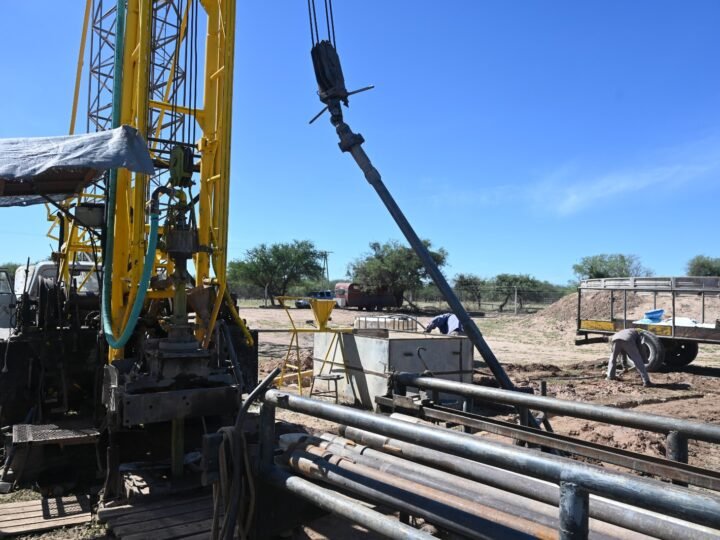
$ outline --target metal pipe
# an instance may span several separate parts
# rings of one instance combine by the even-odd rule
[[[410,442],[423,444],[427,447],[556,483],[563,481],[574,482],[597,494],[622,502],[713,527],[720,527],[720,498],[673,487],[657,481],[641,479],[575,462],[569,459],[547,456],[479,439],[473,436],[439,428],[411,424],[338,405],[331,404],[270,390],[265,395],[265,401],[280,407],[338,423],[350,425]]]
[[[422,407],[419,412],[422,419],[454,423],[521,441],[544,448],[550,448],[627,468],[634,471],[658,476],[679,482],[684,482],[720,492],[720,473],[688,465],[684,463],[670,461],[670,456],[666,459],[649,456],[554,433],[544,432],[470,413],[463,413],[444,407]]]
[[[539,538],[556,538],[556,529],[538,521],[538,516],[534,515],[531,519],[525,518],[518,513],[508,513],[505,509],[487,505],[485,499],[481,497],[472,497],[472,491],[444,483],[445,490],[432,483],[418,481],[417,474],[399,475],[387,470],[381,470],[371,465],[359,463],[358,456],[353,455],[349,458],[316,446],[310,446],[305,449],[311,454],[337,465],[341,468],[359,473],[365,478],[370,478],[398,489],[405,490],[433,500],[440,500],[446,505],[482,519],[488,519],[498,526]]]
[[[260,430],[259,453],[259,462],[261,470],[266,470],[272,468],[274,461],[275,439],[275,435],[276,407],[271,403],[264,402],[261,406],[259,417]]]
[[[436,538],[431,535],[363,506],[360,502],[345,496],[335,491],[324,488],[295,475],[291,474],[274,466],[263,478],[273,485],[286,490],[329,512],[343,517],[366,528],[370,531],[380,534],[390,539],[405,540],[409,539],[430,540]]]
[[[676,295],[674,291],[671,293],[672,307],[672,317],[671,321],[672,323],[671,330],[671,334],[673,338],[675,337],[676,317]],[[672,282],[673,289],[675,289],[675,278],[671,278]]]
[[[676,431],[671,431],[666,438],[666,457],[670,460],[676,461],[682,463],[688,463],[688,439],[682,434]],[[673,483],[679,485],[686,486],[689,484],[683,481],[673,480]]]
[[[364,140],[361,135],[353,133],[350,127],[343,120],[339,101],[328,105],[332,123],[340,139],[340,149],[344,152],[349,152],[362,171],[367,181],[375,190],[410,245],[422,262],[426,270],[450,307],[461,323],[467,336],[475,346],[502,388],[510,390],[514,389],[514,385],[485,340],[482,334],[448,283],[426,246],[418,236],[382,180],[380,173],[373,165],[362,147]]]
[[[481,517],[491,517],[494,522],[528,534],[554,538],[558,523],[557,518],[549,518],[541,513],[498,498],[487,493],[490,488],[450,474],[404,460],[400,463],[385,459],[385,457],[374,457],[358,453],[340,444],[327,442],[313,437],[300,442],[299,446],[305,451],[319,457],[337,456],[338,460],[333,462],[342,467],[346,461],[376,471],[374,475],[366,471],[366,475],[379,481],[400,486],[409,482],[426,487],[423,491],[429,495],[434,491],[438,492],[440,500],[455,507]]]
[[[688,440],[679,431],[672,431],[667,435],[666,442],[666,455],[668,459],[682,463],[687,463],[688,459]]]
[[[516,494],[425,465],[378,451],[366,446],[356,444],[350,440],[328,434],[323,434],[319,437],[305,437],[309,444],[316,445],[329,452],[346,457],[355,462],[389,474],[414,481],[478,503],[514,516],[550,527],[555,531],[559,528],[558,509],[557,502],[551,503],[535,500],[521,494]],[[600,538],[625,538],[632,534],[630,530],[597,520],[593,520],[591,533]],[[511,525],[517,526],[518,522],[517,518],[513,518]],[[544,488],[552,488],[552,485],[540,484]]]
[[[400,373],[394,376],[402,385],[456,394],[488,401],[523,407],[612,424],[666,434],[676,430],[689,438],[714,443],[720,443],[720,426],[651,414],[634,412],[610,407],[545,397],[462,383],[407,373]]]
[[[557,507],[559,503],[559,490],[557,486],[530,477],[524,476],[420,446],[355,428],[343,426],[339,429],[346,438],[325,434],[321,437],[343,444],[347,442],[355,445],[358,452],[373,456],[380,455],[386,459],[397,460],[404,458],[426,464],[481,483],[486,485]],[[666,516],[638,510],[591,494],[590,516],[598,520],[630,530],[665,540],[675,540],[679,538],[690,540],[709,540],[717,538],[717,534],[703,528],[691,527],[676,520],[669,520]]]
[[[623,293],[623,322],[623,328],[627,328],[627,290],[624,290]]]
[[[589,496],[587,491],[577,484],[570,482],[560,482],[560,502],[559,506],[560,510],[560,540],[584,540],[588,538],[589,528]]]
[[[304,452],[296,451],[289,456],[288,465],[295,471],[303,475],[347,490],[362,497],[424,519],[445,529],[472,538],[530,538],[530,536],[507,528],[449,505],[443,501],[425,494],[423,488],[416,484],[404,490],[350,470],[344,469],[319,457]]]
[[[576,324],[576,329],[578,332],[581,328],[581,318],[582,294],[582,290],[579,286],[577,289],[577,301]],[[587,339],[587,334],[585,336]]]

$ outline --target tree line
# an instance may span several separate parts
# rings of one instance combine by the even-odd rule
[[[229,262],[227,275],[229,287],[233,293],[246,298],[267,298],[274,303],[277,296],[290,295],[303,295],[312,290],[333,289],[338,280],[329,281],[323,274],[323,253],[311,240],[294,240],[286,243],[260,244],[246,251],[243,257]],[[400,306],[404,300],[435,299],[440,296],[421,262],[412,249],[394,240],[382,243],[376,242],[369,243],[369,250],[348,265],[346,279],[357,283],[366,290],[390,292]],[[517,300],[520,305],[569,292],[576,286],[577,282],[560,285],[537,279],[531,275],[502,273],[491,277],[484,277],[469,273],[458,273],[452,281],[456,293],[469,302],[497,302],[501,310],[518,295]],[[598,254],[582,258],[571,268],[577,280],[599,278],[653,276],[654,272],[642,264],[638,256],[630,254]],[[720,276],[720,259],[698,254],[686,263],[687,276]],[[448,254],[444,248],[434,248],[429,240],[424,240],[425,244],[437,265],[442,268],[446,265]],[[0,268],[7,270],[12,281],[18,263],[6,262]]]
[[[276,296],[291,295],[303,295],[312,290],[333,289],[338,280],[329,281],[323,276],[322,253],[311,240],[296,240],[287,243],[261,244],[247,251],[242,259],[229,262],[228,279],[232,291],[243,297],[267,297],[274,305]],[[366,290],[389,292],[396,298],[397,305],[401,305],[403,301],[436,298],[440,296],[421,262],[412,249],[395,240],[369,243],[369,250],[348,265],[347,280],[357,283]],[[577,281],[561,285],[538,279],[531,275],[503,273],[488,278],[469,273],[458,273],[452,281],[455,292],[465,300],[479,304],[483,302],[496,302],[501,311],[510,303],[518,302],[520,308],[525,304],[559,296],[575,289]],[[581,258],[572,268],[576,280],[598,278],[651,276],[654,272],[643,265],[639,257],[631,254],[599,254]],[[720,258],[697,255],[686,264],[687,276],[720,276]],[[424,240],[425,244],[437,265],[442,268],[446,265],[448,254],[444,248],[434,248],[429,240]]]
[[[654,275],[654,271],[644,266],[638,256],[622,254],[601,254],[583,257],[577,264],[573,265],[573,271],[578,280],[587,279],[622,277],[649,277]],[[720,258],[714,258],[703,255],[697,255],[689,260],[685,267],[687,276],[701,277],[720,276]]]

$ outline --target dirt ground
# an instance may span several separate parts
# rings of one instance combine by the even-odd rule
[[[604,379],[610,348],[606,343],[575,346],[576,295],[569,295],[545,310],[534,314],[487,316],[474,319],[494,353],[516,384],[533,386],[538,394],[541,379],[546,381],[549,395],[559,398],[600,404],[658,414],[708,422],[720,422],[720,409],[716,405],[720,394],[720,346],[701,345],[697,359],[682,371],[651,374],[655,387],[643,388],[638,374],[633,370],[621,375],[620,380],[611,382]],[[664,436],[570,418],[552,418],[553,427],[556,431],[590,441],[657,456],[665,456]],[[259,342],[261,375],[282,364],[289,345],[288,333],[261,332]],[[261,308],[244,308],[240,314],[252,325],[262,329],[277,330],[290,327],[287,313],[283,309]],[[690,441],[690,464],[720,470],[720,450],[709,444]],[[351,326],[357,316],[380,316],[384,314],[336,309],[332,315],[331,326]],[[628,300],[628,313],[639,318],[643,312],[653,308],[653,299],[649,296],[632,295]],[[288,420],[304,424],[310,431],[321,431],[334,427],[326,422],[289,415]],[[307,367],[312,356],[312,334],[300,334],[301,357]],[[312,311],[305,309],[289,309],[297,326],[309,326],[312,321]],[[677,303],[678,315],[699,311],[699,298],[689,298]],[[607,299],[598,297],[595,302],[588,302],[588,306],[598,316],[610,311]],[[717,299],[706,299],[706,321],[719,317]],[[432,316],[420,316],[416,319],[425,326]],[[478,374],[491,374],[478,362]],[[288,380],[290,391],[297,391],[297,385]],[[616,310],[623,310],[622,302],[616,302]],[[662,296],[656,302],[662,308]],[[482,358],[475,350],[476,361]]]
[[[546,380],[548,395],[564,399],[595,403],[663,415],[715,423],[720,422],[720,409],[716,406],[720,395],[720,347],[702,344],[697,359],[681,372],[652,373],[652,379],[656,386],[649,388],[642,387],[639,376],[632,370],[621,375],[618,381],[606,381],[605,374],[610,348],[606,343],[576,346],[575,338],[577,298],[571,294],[540,313],[520,315],[498,315],[474,318],[491,348],[514,382],[519,385],[531,385],[539,394],[540,381]],[[555,431],[585,440],[654,456],[665,457],[665,436],[568,417],[550,417]],[[260,372],[265,373],[282,364],[289,342],[288,334],[264,332],[260,335]],[[275,330],[291,327],[285,310],[266,308],[244,308],[241,315],[258,328]],[[689,464],[720,471],[720,448],[706,443],[691,441],[689,447]],[[628,318],[640,318],[644,312],[656,307],[664,307],[662,298],[654,300],[649,296],[632,295],[628,299]],[[335,431],[331,423],[282,411],[278,417],[301,425],[310,432]],[[360,529],[345,530],[342,534],[335,528],[333,534],[313,525],[305,528],[300,538],[358,538],[365,537]],[[383,315],[339,309],[333,312],[331,326],[351,326],[356,317]],[[609,312],[609,299],[599,297],[589,302],[584,317],[606,317]],[[700,312],[699,298],[689,298],[677,303],[678,316]],[[312,355],[312,334],[300,335],[301,356],[306,366]],[[297,326],[312,323],[312,313],[308,310],[290,309]],[[720,317],[718,299],[707,299],[706,304],[706,321]],[[491,375],[478,361],[477,375]],[[420,316],[416,319],[425,326],[432,316]],[[624,311],[623,303],[616,301],[615,308],[618,315]],[[297,384],[290,384],[289,391],[297,391]],[[481,359],[475,350],[476,361]],[[672,313],[668,306],[665,313]]]

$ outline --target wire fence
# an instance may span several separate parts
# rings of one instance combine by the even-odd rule
[[[505,288],[487,288],[477,289],[470,292],[463,290],[454,290],[465,308],[470,312],[522,314],[533,313],[543,309],[564,297],[568,291],[556,290],[507,287]],[[438,291],[424,291],[417,293],[409,291],[405,293],[404,309],[415,307],[432,311],[449,311],[449,307]],[[269,306],[271,302],[270,298],[263,295],[262,290],[248,289],[233,290],[239,306],[246,307]]]
[[[478,289],[471,292],[463,290],[455,291],[463,305],[469,312],[492,312],[517,314],[537,312],[558,301],[567,294],[563,291],[555,291],[517,288],[513,287],[500,289],[494,288]],[[440,295],[429,295],[423,294],[408,298],[411,302],[419,307],[434,309],[444,309],[449,306]]]

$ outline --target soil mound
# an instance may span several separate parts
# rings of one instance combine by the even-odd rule
[[[578,297],[577,292],[567,295],[540,312],[535,316],[541,319],[567,323],[576,321]],[[583,295],[581,318],[610,320],[611,297],[609,292],[602,291],[600,292],[586,292]],[[645,308],[645,299],[635,294],[628,294],[627,299],[627,308],[622,294],[618,293],[615,298],[613,310],[616,318],[622,315],[626,308],[629,315]]]
[[[536,314],[535,317],[539,319],[549,319],[557,321],[568,321],[576,319],[577,303],[577,293],[570,293]]]

